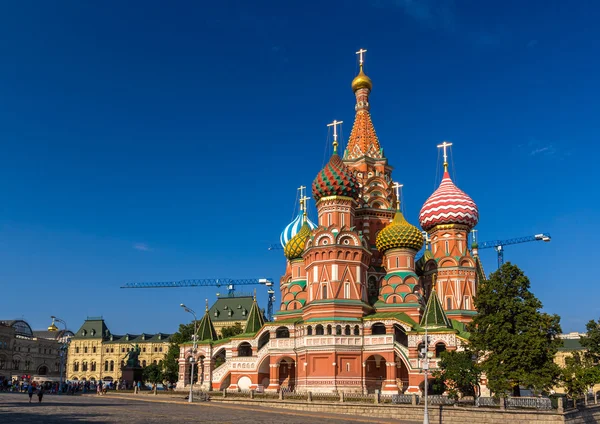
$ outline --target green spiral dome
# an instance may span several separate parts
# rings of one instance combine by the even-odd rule
[[[284,254],[289,261],[296,259],[301,258],[305,248],[306,240],[311,236],[311,230],[309,225],[306,220],[296,235],[289,240],[284,249]]]
[[[393,221],[380,231],[376,239],[376,245],[378,250],[383,253],[388,250],[396,248],[410,248],[417,251],[420,250],[424,242],[424,238],[421,232],[414,226],[407,222],[403,215],[400,211],[397,211],[393,220]]]

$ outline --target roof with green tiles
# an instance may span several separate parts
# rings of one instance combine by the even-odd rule
[[[262,312],[261,312],[255,299],[254,299],[246,322],[245,333],[255,333],[260,330],[263,326],[265,321]]]
[[[110,343],[125,343],[125,344],[154,343],[169,342],[172,335],[171,334],[163,333],[151,334],[143,333],[139,335],[132,334],[118,335],[111,334],[106,341]]]
[[[557,349],[560,351],[566,351],[581,350],[585,349],[581,346],[579,339],[562,339],[562,346]]]
[[[378,312],[364,317],[363,320],[369,320],[367,321],[386,319],[396,319],[410,325],[414,327],[418,327],[418,324],[404,312],[391,311],[381,312],[378,309]]]
[[[216,323],[224,321],[234,321],[245,322],[247,319],[253,304],[253,296],[241,296],[239,297],[221,297],[213,304],[209,310],[211,320]]]
[[[208,308],[198,325],[197,334],[197,340],[202,341],[206,340],[211,341],[217,340],[218,336],[211,320],[210,314]]]
[[[427,304],[425,312],[421,320],[420,326],[427,326],[427,328],[434,328],[439,327],[444,328],[452,328],[452,324],[446,315],[442,307],[436,292],[435,287],[431,293]]]
[[[107,327],[102,317],[87,317],[83,324],[80,328],[71,339],[77,340],[80,339],[97,339],[101,338],[107,340],[111,335],[110,331]]]

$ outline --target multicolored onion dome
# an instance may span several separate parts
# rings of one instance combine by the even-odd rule
[[[280,242],[284,249],[288,242],[298,233],[301,228],[303,224],[303,212],[301,211],[297,217],[289,224],[285,228],[282,232],[280,236]],[[307,218],[307,223],[311,230],[317,227],[314,223]]]
[[[289,261],[302,257],[306,241],[311,235],[311,228],[306,221],[302,226],[298,232],[286,245],[284,249],[284,254]]]
[[[447,171],[445,171],[440,185],[436,191],[430,196],[424,204],[420,212],[419,219],[422,228],[427,231],[438,225],[445,224],[460,224],[468,226],[471,230],[478,222],[479,216],[477,206],[471,198],[453,183]]]
[[[313,181],[312,190],[314,199],[317,201],[323,197],[332,196],[341,196],[350,197],[356,200],[359,195],[359,183],[354,175],[342,161],[335,151],[328,163],[319,173]]]
[[[407,222],[403,215],[400,211],[397,211],[392,222],[379,232],[376,239],[376,245],[378,250],[383,253],[388,250],[396,248],[410,248],[419,251],[423,245],[424,241],[423,234],[414,226]]]
[[[358,89],[364,88],[368,88],[366,89],[372,90],[372,82],[370,78],[363,72],[363,68],[361,64],[359,74],[353,79],[352,84],[352,89],[355,93]]]

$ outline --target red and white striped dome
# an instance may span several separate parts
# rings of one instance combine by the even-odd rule
[[[440,224],[461,224],[466,225],[472,228],[478,223],[479,215],[477,206],[471,198],[453,183],[447,171],[445,171],[440,185],[436,191],[428,198],[421,209],[419,217],[419,221],[422,228],[427,231]]]

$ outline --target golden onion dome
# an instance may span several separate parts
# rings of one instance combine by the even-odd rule
[[[58,331],[58,327],[55,324],[54,319],[51,324],[48,328],[48,331],[53,332],[54,332]]]
[[[292,260],[297,259],[302,257],[307,239],[311,236],[311,229],[306,220],[296,235],[289,240],[284,249],[284,254],[288,260]]]
[[[421,232],[414,226],[407,222],[402,213],[398,209],[392,222],[379,232],[376,239],[376,245],[378,250],[383,253],[388,250],[396,248],[409,248],[417,251],[420,250],[424,243],[424,238]]]
[[[363,88],[367,88],[370,92],[372,89],[372,84],[373,86],[371,79],[363,72],[363,68],[361,64],[359,74],[353,79],[352,84],[352,90],[355,92],[360,89]]]

